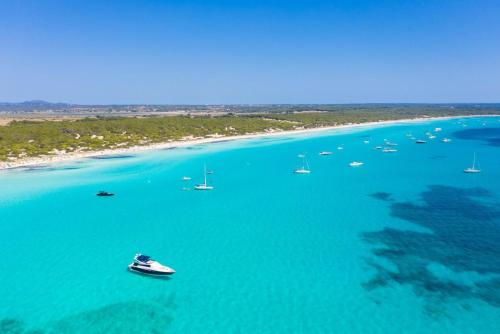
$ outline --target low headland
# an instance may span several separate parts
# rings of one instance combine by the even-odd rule
[[[57,117],[23,118],[22,114],[8,119],[0,129],[0,169],[13,168],[32,165],[39,165],[101,155],[120,154],[144,150],[179,147],[214,142],[284,134],[327,130],[343,128],[407,122],[456,117],[496,116],[500,114],[500,108],[434,108],[409,106],[389,107],[372,106],[360,108],[346,108],[332,111],[317,109],[301,111],[240,113],[195,114],[191,113],[183,115],[175,114],[109,117],[97,116],[84,116],[72,119],[67,117]]]

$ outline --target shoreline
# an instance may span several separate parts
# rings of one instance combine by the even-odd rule
[[[405,124],[409,123],[426,122],[441,120],[465,118],[492,117],[499,117],[500,115],[464,115],[462,116],[424,117],[415,118],[358,123],[319,127],[314,128],[267,132],[251,133],[234,136],[227,136],[209,137],[177,141],[155,143],[147,145],[115,149],[106,149],[98,151],[94,151],[73,153],[72,152],[61,155],[30,157],[24,158],[17,161],[4,161],[0,162],[0,170],[6,170],[24,167],[45,165],[77,160],[87,158],[111,155],[115,155],[126,154],[165,149],[171,149],[188,146],[240,140],[277,136],[304,134],[327,131],[384,125]]]

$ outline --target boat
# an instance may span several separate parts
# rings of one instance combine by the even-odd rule
[[[339,150],[343,150],[343,146],[338,146],[337,149]]]
[[[472,167],[471,167],[464,169],[464,172],[467,173],[480,173],[481,171],[481,170],[475,167],[476,161],[476,155],[474,152],[473,162]]]
[[[364,140],[363,142],[364,144],[368,144],[371,142],[368,140]]]
[[[302,167],[295,170],[294,171],[295,174],[310,174],[311,170],[310,172],[309,166],[305,157],[305,155],[302,155],[303,163]]]
[[[387,153],[391,153],[399,151],[397,149],[389,148],[384,148],[382,151],[382,152]]]
[[[434,139],[437,137],[434,135],[429,135],[428,138],[430,139]]]
[[[112,193],[104,191],[99,191],[96,195],[96,196],[103,197],[107,197],[114,196],[114,193]]]
[[[387,140],[385,140],[385,145],[390,146],[396,146],[399,144],[391,142]]]
[[[297,157],[299,158],[303,158],[306,156],[303,154],[298,154]]]
[[[441,132],[442,130],[442,128],[438,127],[437,126],[434,130],[434,132]]]
[[[424,140],[418,139],[420,140],[416,140],[416,144],[424,144],[427,142]]]
[[[380,150],[384,148],[381,146],[376,146],[375,148],[376,150]]]
[[[204,167],[204,183],[202,184],[195,185],[194,188],[196,190],[213,190],[214,188],[213,186],[209,186],[207,183],[207,174],[206,164]]]
[[[442,141],[443,142],[447,143],[451,142],[451,139],[447,138],[443,138]]]
[[[187,176],[183,176],[182,179],[183,181],[187,181],[191,180],[191,177]]]
[[[154,260],[149,256],[140,253],[135,255],[132,263],[128,266],[129,270],[135,272],[148,275],[159,276],[165,276],[174,274],[175,270],[169,267],[165,266]]]
[[[350,163],[349,166],[352,167],[358,167],[364,165],[364,163],[362,162],[358,162],[354,161]]]
[[[323,151],[319,153],[319,155],[324,156],[328,155],[332,155],[334,153],[330,151]]]

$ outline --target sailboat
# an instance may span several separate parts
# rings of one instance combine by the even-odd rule
[[[212,190],[215,188],[212,186],[207,185],[207,173],[206,164],[204,167],[204,183],[202,184],[195,185],[194,188],[196,190]]]
[[[299,174],[310,174],[309,166],[305,157],[305,155],[302,155],[303,163],[302,167],[295,170],[294,173]]]
[[[474,153],[474,155],[472,167],[471,167],[464,169],[464,172],[467,173],[480,173],[481,171],[481,170],[475,167],[476,159],[476,153]]]

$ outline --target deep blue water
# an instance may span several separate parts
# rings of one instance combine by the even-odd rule
[[[0,333],[400,333],[500,333],[500,122],[499,118],[473,118],[452,120],[230,142],[130,155],[80,160],[71,163],[3,171],[0,175],[0,253]],[[134,253],[141,251],[178,270],[171,279],[157,279],[129,273],[126,268]],[[215,172],[208,180],[216,189],[210,192],[187,191],[202,179],[203,164]],[[312,173],[298,176],[291,171],[302,165],[298,153],[306,153]],[[397,143],[398,153],[384,153],[373,148],[384,143],[384,139]],[[417,145],[408,137],[424,138],[437,127],[444,129],[424,145]],[[463,169],[470,166],[475,152],[481,174],[463,174]],[[102,199],[94,195],[99,190],[113,191],[116,196]],[[348,166],[350,161],[361,161],[366,164],[355,169]],[[335,152],[330,156],[318,156],[324,149]],[[193,182],[181,181],[183,175],[192,176]],[[440,141],[445,137],[453,139],[449,144]]]

